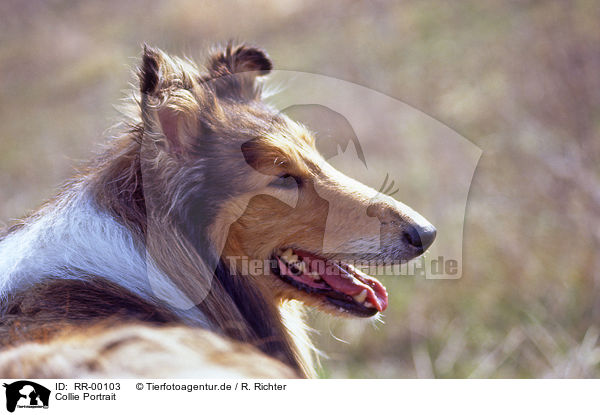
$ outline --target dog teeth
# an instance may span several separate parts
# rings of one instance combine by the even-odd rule
[[[374,305],[370,303],[365,301],[362,305],[367,308],[375,308],[375,306]]]
[[[286,262],[290,264],[292,264],[298,262],[298,257],[293,251],[291,248],[289,248],[279,255]]]
[[[317,281],[321,279],[321,276],[316,272],[309,272],[311,273],[306,273],[305,275],[312,279],[312,280]]]
[[[367,291],[368,290],[364,289],[360,293],[354,296],[353,297],[356,302],[361,303],[365,302],[367,295]]]

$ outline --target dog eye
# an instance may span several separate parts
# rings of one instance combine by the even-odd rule
[[[269,186],[278,188],[283,189],[294,189],[300,185],[300,179],[288,174],[281,175],[270,183]]]

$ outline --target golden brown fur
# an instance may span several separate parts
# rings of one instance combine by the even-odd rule
[[[249,345],[230,341],[205,330],[172,326],[156,327],[139,324],[122,324],[117,326],[103,325],[65,330],[50,340],[26,344],[0,353],[0,377],[5,378],[144,378],[199,378],[203,377],[220,378],[294,378],[298,375],[284,364],[267,356]]]

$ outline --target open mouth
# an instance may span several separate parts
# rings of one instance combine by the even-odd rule
[[[376,279],[369,276],[351,265],[326,259],[315,254],[296,249],[288,248],[277,251],[272,262],[271,271],[285,282],[300,290],[304,291],[310,294],[323,296],[330,303],[340,309],[361,317],[369,317],[386,309],[388,302],[388,297],[385,287]]]

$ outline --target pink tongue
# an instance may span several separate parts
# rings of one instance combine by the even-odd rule
[[[352,296],[358,295],[365,289],[367,293],[366,300],[376,308],[380,312],[386,309],[388,304],[388,297],[385,288],[380,282],[373,278],[352,267],[349,269],[357,276],[354,276],[343,268],[332,262],[325,262],[321,259],[318,259],[307,255],[302,258],[308,265],[311,271],[318,272],[325,281],[334,289],[347,295]]]

